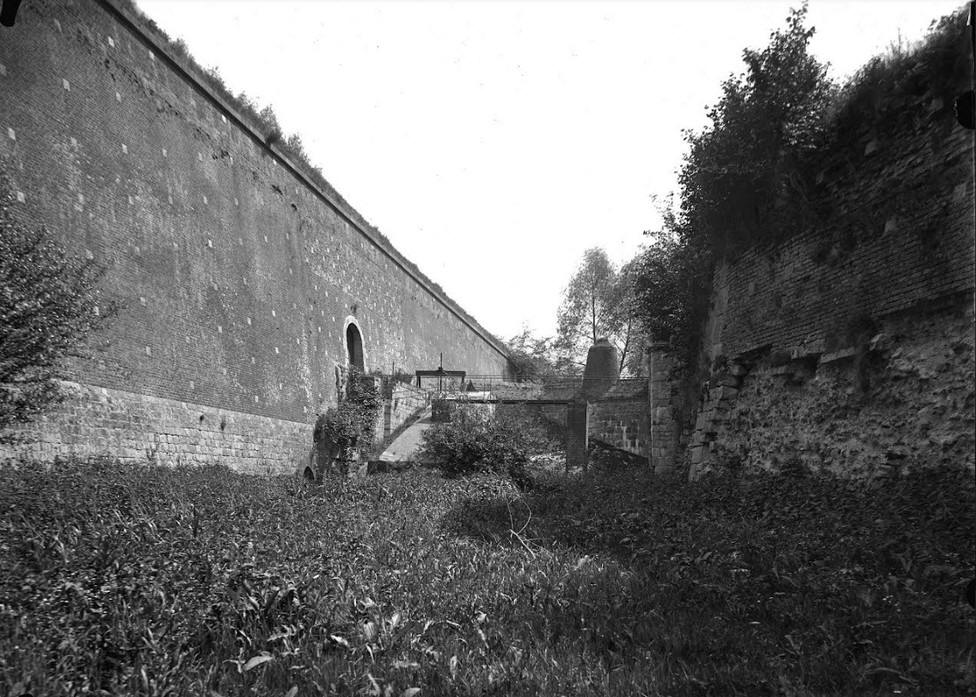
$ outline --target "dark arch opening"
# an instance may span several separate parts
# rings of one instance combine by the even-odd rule
[[[348,355],[348,363],[351,368],[355,368],[360,371],[364,371],[364,364],[362,339],[359,331],[355,324],[350,323],[346,330],[346,343]]]

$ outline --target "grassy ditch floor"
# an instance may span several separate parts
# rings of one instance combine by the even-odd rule
[[[569,478],[548,474],[527,494],[489,475],[453,480],[423,470],[307,489],[292,478],[248,478],[222,468],[176,469],[65,462],[49,470],[27,464],[0,469],[0,694],[271,695],[363,694],[368,695],[959,695],[976,693],[976,613],[960,599],[973,570],[976,508],[972,473],[934,474],[897,479],[872,487],[804,477],[712,478],[694,485],[656,479],[635,468],[604,469]]]

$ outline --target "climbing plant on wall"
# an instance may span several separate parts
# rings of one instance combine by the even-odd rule
[[[313,439],[318,456],[318,472],[316,476],[320,478],[326,468],[332,466],[334,460],[343,474],[356,456],[363,456],[373,447],[375,436],[375,426],[381,404],[381,399],[373,379],[356,370],[351,370],[348,376],[344,393],[337,406],[330,408],[318,418],[313,433]]]

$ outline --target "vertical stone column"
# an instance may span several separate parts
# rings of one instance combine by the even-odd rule
[[[389,437],[393,429],[392,422],[393,418],[395,377],[392,375],[382,378],[382,437],[384,440]]]
[[[657,474],[669,472],[673,468],[676,456],[677,434],[677,424],[674,413],[674,388],[671,377],[671,372],[675,364],[674,359],[669,353],[667,344],[653,341],[647,349],[649,384],[648,388],[649,428],[649,463]]]
[[[585,468],[587,463],[588,429],[588,403],[583,399],[575,399],[567,405],[566,428],[566,469],[567,473],[571,468],[578,466]]]
[[[566,471],[579,464],[585,470],[588,462],[589,418],[590,404],[601,398],[619,379],[619,358],[616,348],[605,338],[600,338],[589,348],[581,387],[567,408],[567,450]]]

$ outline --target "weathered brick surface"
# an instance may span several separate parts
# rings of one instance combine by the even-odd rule
[[[23,5],[15,27],[4,30],[0,50],[0,155],[11,165],[15,188],[24,195],[20,214],[57,232],[71,251],[107,264],[106,289],[125,306],[106,336],[109,347],[92,361],[74,362],[70,376],[79,383],[267,418],[269,434],[281,424],[307,423],[336,398],[335,367],[346,363],[345,326],[354,317],[363,335],[366,369],[436,367],[442,352],[445,368],[500,375],[509,367],[501,345],[458,307],[408,268],[402,256],[370,233],[360,215],[330,193],[312,185],[229,105],[179,69],[183,60],[162,53],[152,40],[94,0],[37,0]]]

